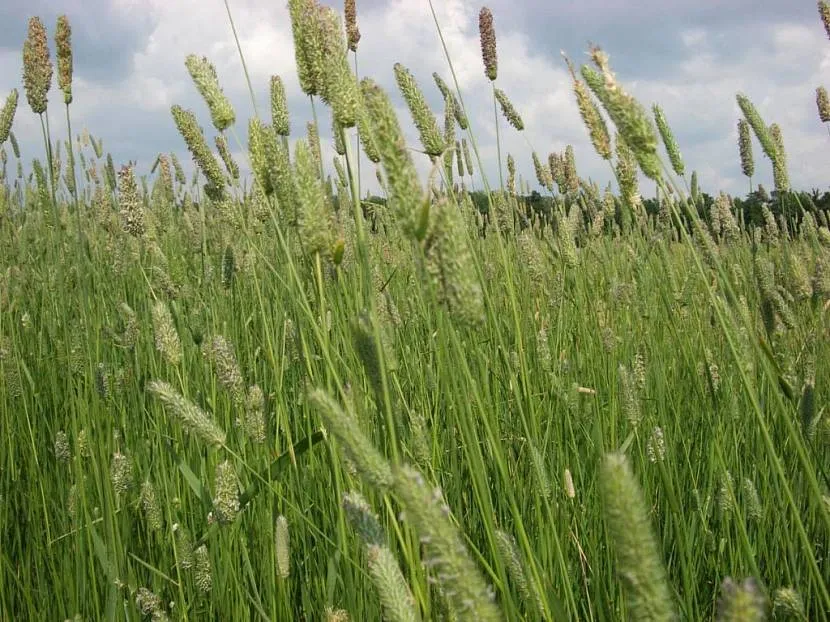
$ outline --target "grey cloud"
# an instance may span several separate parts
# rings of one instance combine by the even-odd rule
[[[42,19],[51,39],[54,35],[54,28],[58,16],[66,13],[72,27],[73,57],[75,74],[88,80],[103,84],[116,83],[131,71],[133,54],[144,46],[154,26],[146,11],[134,10],[128,14],[114,8],[111,0],[67,0],[57,3],[46,0],[33,0],[28,2],[14,1],[0,4],[0,48],[20,52],[27,33],[27,25],[30,17],[38,16]]]

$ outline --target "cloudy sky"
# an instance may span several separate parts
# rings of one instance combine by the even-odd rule
[[[489,0],[495,19],[499,57],[499,85],[511,98],[527,125],[523,136],[502,125],[503,151],[513,153],[522,175],[533,180],[531,148],[543,155],[573,143],[580,174],[605,184],[610,178],[609,167],[594,154],[578,114],[561,50],[578,63],[584,62],[589,42],[604,47],[622,84],[644,104],[661,103],[677,136],[688,168],[698,170],[704,190],[744,193],[748,182],[741,176],[736,144],[737,92],[747,93],[768,123],[777,122],[782,127],[794,187],[827,189],[825,168],[830,148],[830,136],[817,118],[814,88],[830,84],[830,45],[812,0],[506,0]],[[87,127],[121,163],[134,160],[145,173],[159,152],[176,152],[184,162],[190,160],[168,112],[173,103],[195,110],[206,130],[212,130],[208,114],[189,79],[183,60],[189,52],[207,56],[216,66],[221,83],[237,109],[237,136],[245,142],[247,118],[254,112],[223,0],[6,0],[0,4],[0,98],[16,87],[22,92],[14,129],[27,159],[41,155],[40,124],[26,104],[21,85],[21,51],[30,15],[40,15],[52,35],[57,14],[66,13],[72,25],[75,56],[73,128]],[[413,146],[418,140],[394,84],[393,64],[400,61],[414,72],[438,115],[442,114],[440,95],[430,77],[434,70],[449,79],[450,71],[427,0],[357,0],[361,38],[358,53],[360,75],[371,75],[391,92]],[[268,114],[267,81],[272,74],[282,75],[288,89],[293,135],[303,135],[311,110],[297,82],[286,0],[229,0],[261,113]],[[497,179],[495,135],[490,92],[480,58],[477,15],[482,4],[468,0],[432,0],[490,180]],[[60,96],[52,90],[50,116],[53,132],[66,132]],[[757,180],[772,187],[770,167],[756,144]],[[330,133],[327,112],[320,112],[323,137]],[[341,0],[322,0],[341,10]],[[364,167],[364,179],[374,181],[374,175]]]

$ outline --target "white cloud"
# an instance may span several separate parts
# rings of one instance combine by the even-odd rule
[[[632,34],[628,47],[616,45],[612,64],[624,67],[626,58],[648,61],[635,81],[619,70],[619,80],[646,106],[660,102],[676,134],[690,170],[698,169],[704,189],[744,192],[748,185],[739,172],[735,125],[739,116],[734,97],[738,91],[749,95],[768,122],[778,122],[782,126],[794,186],[805,188],[824,185],[824,162],[828,139],[815,114],[814,89],[830,77],[830,47],[819,24],[789,23],[723,27],[710,23],[692,28],[677,26],[675,56],[664,59],[649,58]],[[174,151],[189,160],[171,121],[168,108],[175,102],[195,110],[206,129],[210,127],[207,113],[184,68],[184,57],[190,53],[205,55],[216,65],[220,80],[238,113],[237,133],[244,144],[247,118],[252,112],[247,85],[224,5],[194,0],[111,0],[111,14],[147,34],[131,57],[130,73],[105,85],[84,76],[84,63],[95,63],[94,59],[77,59],[73,125],[100,135],[119,161],[136,158],[148,166],[157,151]],[[611,178],[609,167],[594,154],[577,111],[567,70],[556,46],[549,40],[531,40],[528,35],[503,25],[496,14],[500,86],[508,95],[525,121],[526,131],[521,135],[501,121],[502,157],[512,152],[524,177],[535,183],[530,153],[535,148],[541,157],[574,143],[580,173],[603,184]],[[359,74],[373,76],[392,95],[409,141],[418,148],[416,132],[396,88],[392,66],[400,61],[414,73],[441,123],[441,100],[430,75],[436,70],[451,84],[452,76],[427,2],[393,0],[368,6],[357,4],[362,37],[359,48]],[[282,76],[288,90],[294,136],[302,136],[311,112],[297,82],[289,17],[285,3],[244,0],[230,3],[261,114],[268,117],[268,79],[274,73]],[[478,1],[446,0],[434,3],[444,38],[491,184],[498,180],[491,87],[483,72],[478,35]],[[42,151],[39,124],[22,98],[15,129],[29,159]],[[20,84],[20,53],[1,49],[11,43],[0,40],[0,97]],[[572,23],[567,9],[551,22],[561,28],[578,28],[582,13],[576,9]],[[328,114],[318,105],[327,163],[331,158]],[[759,180],[771,185],[769,167],[756,148]],[[605,18],[634,10],[619,3],[604,2]],[[62,113],[54,105],[50,115],[55,133],[62,130]],[[364,181],[375,186],[374,170],[364,165]],[[422,173],[430,167],[425,157],[414,154]],[[659,67],[659,73],[648,74],[647,66]],[[52,104],[60,100],[53,89]]]

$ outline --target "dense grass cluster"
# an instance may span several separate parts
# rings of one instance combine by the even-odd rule
[[[446,106],[440,121],[427,104],[419,78],[399,63],[393,70],[422,142],[410,147],[385,90],[350,69],[360,39],[355,2],[346,0],[345,18],[312,0],[289,0],[300,83],[315,112],[305,138],[294,138],[281,77],[271,79],[271,116],[251,119],[243,133],[210,60],[193,54],[184,61],[216,130],[213,150],[193,112],[174,105],[170,115],[197,163],[191,180],[175,157],[161,153],[147,176],[114,163],[97,137],[71,132],[72,63],[69,21],[59,20],[55,47],[69,141],[53,140],[46,110],[52,70],[45,27],[33,17],[24,49],[24,84],[29,107],[43,120],[44,152],[27,174],[11,127],[19,102],[14,90],[0,113],[0,615],[3,619],[534,620],[825,620],[830,616],[830,418],[826,415],[830,333],[830,215],[826,204],[790,190],[781,129],[767,126],[748,98],[739,94],[741,170],[751,179],[753,134],[775,169],[774,195],[758,187],[745,201],[701,193],[658,104],[649,111],[622,88],[601,48],[592,48],[590,66],[570,67],[576,101],[595,149],[615,171],[616,193],[579,176],[573,147],[545,158],[531,152],[542,195],[517,178],[513,154],[504,158],[506,181],[486,179],[461,92],[434,74]],[[479,16],[484,70],[491,83],[496,128],[529,131],[498,81],[495,17],[485,8]],[[321,101],[329,113],[337,155],[331,167],[320,157]],[[370,197],[359,186],[358,166],[376,167],[381,193]],[[248,139],[243,167],[231,155],[238,134]],[[640,174],[656,182],[657,197],[640,196]],[[431,162],[429,179],[417,176],[416,157]]]

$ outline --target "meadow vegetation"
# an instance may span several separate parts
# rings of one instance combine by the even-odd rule
[[[316,119],[304,129],[291,122],[282,77],[270,80],[270,111],[240,122],[209,59],[194,54],[183,60],[212,120],[205,132],[193,111],[173,105],[170,118],[196,162],[190,179],[168,145],[146,174],[112,160],[99,136],[72,130],[72,52],[70,22],[59,19],[54,39],[58,98],[47,99],[54,73],[46,28],[32,17],[23,49],[23,92],[43,127],[43,153],[21,154],[12,130],[15,115],[26,114],[15,89],[0,110],[0,618],[12,620],[691,620],[824,620],[830,618],[830,423],[827,412],[830,357],[830,199],[791,189],[782,134],[740,93],[737,153],[751,193],[743,198],[702,192],[659,106],[646,107],[626,91],[599,46],[579,68],[568,58],[575,98],[593,148],[611,166],[617,184],[603,188],[579,175],[573,147],[548,155],[498,152],[499,178],[487,178],[465,100],[492,98],[496,133],[531,132],[499,83],[496,20],[486,7],[479,14],[483,68],[493,92],[459,92],[451,59],[431,77],[392,67],[420,140],[408,145],[388,92],[356,71],[360,37],[355,0],[346,0],[343,15],[313,0],[289,0],[299,82]],[[774,174],[774,192],[752,184],[757,145]],[[516,176],[516,160],[534,163],[538,186]],[[359,168],[377,171],[378,193],[361,188]],[[830,121],[827,92],[819,87],[815,95],[821,121]],[[332,136],[337,157],[323,162],[319,136]],[[439,118],[423,93],[438,88],[445,102]],[[640,180],[655,182],[656,197],[641,197]],[[822,0],[818,11],[830,35],[830,7]],[[429,177],[418,176],[418,161],[430,163]]]

